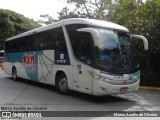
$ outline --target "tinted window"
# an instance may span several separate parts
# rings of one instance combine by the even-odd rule
[[[18,40],[19,46],[18,48],[20,48],[16,51],[20,52],[27,51],[30,49],[29,39],[26,38],[28,37],[22,37],[24,38],[19,38]]]
[[[76,58],[83,62],[87,64],[91,64],[92,48],[91,46],[93,41],[92,38],[91,34],[87,32],[78,32],[77,29],[84,28],[88,27],[87,26],[82,24],[76,25],[72,24],[74,25],[70,25],[66,26],[68,34],[69,34],[70,39],[74,54]]]
[[[10,40],[12,41],[7,41],[5,44],[5,51],[8,52],[16,52],[18,48],[18,42],[15,40]]]
[[[14,40],[8,41],[5,43],[5,48],[6,52],[20,52],[29,51],[42,50],[46,50],[55,49],[63,52],[67,52],[67,49],[65,40],[63,32],[62,27],[58,27],[60,28],[56,28],[42,32],[27,36],[19,38]]]
[[[52,49],[54,49],[58,50],[62,52],[67,52],[67,48],[64,36],[62,28],[57,28],[50,31],[51,38],[50,36],[51,40],[51,43],[50,44]]]
[[[67,51],[66,43],[65,40],[62,28],[60,27],[61,28],[57,28],[53,29],[38,33],[32,36],[34,40],[32,41],[36,41],[37,46],[37,50],[45,50],[54,49],[58,49],[63,51]]]

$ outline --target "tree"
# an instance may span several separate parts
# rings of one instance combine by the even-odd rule
[[[62,11],[58,13],[59,15],[59,20],[69,18],[94,18],[107,20],[106,19],[110,20],[109,19],[108,12],[110,5],[111,7],[112,1],[113,0],[67,0],[67,3],[70,4],[75,5],[75,9],[72,11],[68,11],[70,10],[66,7],[61,10]]]
[[[39,16],[42,17],[46,19],[46,21],[42,20],[37,21],[40,23],[49,24],[50,24],[56,21],[57,21],[69,18],[93,18],[106,20],[110,21],[110,15],[108,14],[110,9],[111,6],[112,8],[112,2],[113,4],[112,0],[67,0],[67,3],[70,4],[74,5],[75,7],[75,9],[71,11],[70,11],[68,7],[64,7],[59,13],[58,11],[58,19],[55,19],[48,15],[48,14],[43,15]]]
[[[70,11],[69,10],[67,7],[64,7],[59,13],[58,11],[59,16],[58,19],[61,20],[69,18],[78,18],[82,16],[79,14],[74,13],[76,12]]]
[[[57,20],[53,18],[53,17],[48,14],[44,14],[39,16],[43,18],[47,20],[39,20],[38,23],[47,25],[57,21]]]
[[[9,10],[0,9],[0,49],[4,49],[4,43],[6,39],[12,36],[15,36],[16,35],[24,32],[35,28],[40,27],[40,25],[32,19],[29,19],[25,17],[24,16]]]
[[[142,77],[142,82],[143,84],[147,84],[148,82],[148,85],[154,83],[160,86],[160,79],[159,81],[160,75],[160,66],[159,62],[156,61],[159,60],[160,60],[160,39],[159,41],[160,35],[160,9],[160,1],[158,0],[149,0],[145,2],[144,2],[141,0],[116,0],[116,3],[112,6],[112,10],[110,10],[112,21],[127,27],[131,32],[132,33],[144,35],[148,40],[149,42],[149,51],[145,52],[144,51],[140,52],[139,53],[140,62]],[[138,45],[137,49],[141,49],[139,48],[141,47],[138,41],[135,43],[137,47]]]

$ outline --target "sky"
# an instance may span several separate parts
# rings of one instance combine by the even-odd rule
[[[54,18],[57,18],[58,16],[57,12],[61,11],[63,7],[64,7],[68,4],[66,4],[66,0],[0,0],[0,9],[6,9],[11,10],[20,14],[24,15],[25,17],[32,18],[36,21],[42,19],[39,16],[43,14],[48,14]]]

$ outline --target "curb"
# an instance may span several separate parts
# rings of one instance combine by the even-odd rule
[[[160,87],[149,87],[145,86],[141,86],[140,85],[139,90],[143,90],[156,91],[160,91]]]

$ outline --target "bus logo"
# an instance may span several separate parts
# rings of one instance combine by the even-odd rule
[[[25,54],[27,53],[24,54],[22,60],[23,58],[24,67],[29,67],[27,66],[32,67],[33,70],[35,67],[35,53],[31,54]]]
[[[132,74],[129,75],[129,80],[132,80],[134,77],[134,75]]]
[[[10,119],[12,117],[11,112],[2,112],[1,115],[2,119]]]

